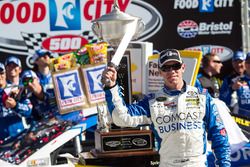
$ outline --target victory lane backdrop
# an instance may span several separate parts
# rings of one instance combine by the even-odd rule
[[[242,47],[241,26],[241,12],[240,1],[236,0],[182,0],[160,1],[148,0],[144,1],[138,0],[118,0],[121,10],[135,16],[141,17],[146,26],[144,31],[138,40],[152,42],[155,50],[162,50],[168,48],[199,50],[205,52],[214,52],[220,55],[223,59],[224,66],[222,70],[222,76],[226,74],[225,69],[231,69],[231,59],[233,52]],[[9,55],[16,55],[22,60],[23,68],[32,67],[31,57],[35,50],[42,47],[56,53],[61,54],[72,51],[87,43],[97,42],[97,38],[93,33],[91,29],[91,21],[111,11],[113,2],[112,0],[103,0],[85,1],[75,0],[61,1],[57,0],[49,1],[34,1],[27,0],[23,1],[15,1],[11,2],[1,1],[0,6],[1,16],[0,21],[1,25],[0,32],[0,61],[3,62]],[[67,41],[71,42],[71,46],[67,48]],[[62,48],[56,45],[64,45]],[[22,17],[21,12],[25,13]],[[7,14],[9,9],[10,15]]]
[[[184,49],[188,48],[193,47],[200,50],[204,53],[210,52],[214,52],[220,55],[221,59],[224,58],[222,71],[220,76],[222,77],[228,73],[230,68],[232,70],[231,60],[234,51],[242,48],[241,18],[241,12],[240,1],[235,0],[233,1],[226,0],[216,1],[217,0],[211,1],[211,7],[213,7],[213,11],[200,11],[202,7],[201,1],[192,0],[194,2],[198,2],[198,6],[194,5],[189,6],[188,0],[174,0],[170,1],[163,1],[159,2],[155,1],[150,1],[150,3],[157,8],[163,17],[163,25],[159,32],[149,39],[147,40],[153,42],[154,48],[160,51],[166,48],[171,48]],[[221,7],[216,7],[213,5],[220,3],[221,2]],[[230,49],[229,53],[224,53],[226,49]],[[184,37],[186,34],[186,38],[182,37],[180,34],[181,32]],[[189,20],[194,21],[189,23]],[[206,31],[201,31],[206,28]],[[206,35],[201,33],[208,33]],[[215,45],[218,47],[211,47]]]

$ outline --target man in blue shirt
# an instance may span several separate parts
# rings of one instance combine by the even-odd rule
[[[80,110],[72,112],[65,114],[60,114],[57,105],[56,98],[54,90],[54,85],[53,85],[51,72],[49,67],[51,54],[50,52],[44,49],[38,49],[33,56],[34,65],[34,69],[33,69],[39,79],[39,81],[43,89],[44,94],[44,98],[41,100],[37,99],[35,103],[36,103],[35,107],[36,115],[40,117],[41,118],[52,117],[56,116],[58,119],[74,121],[76,122],[81,120],[82,118],[81,114],[82,115]]]
[[[13,85],[19,85],[20,83],[20,75],[22,71],[22,67],[20,59],[14,56],[11,56],[7,58],[5,62],[6,74],[7,79],[7,83]]]
[[[238,79],[235,87],[236,87],[237,102],[235,107],[233,111],[233,112],[238,114],[249,119],[250,119],[250,53],[248,53],[245,62],[245,68],[246,66],[245,74]]]
[[[223,79],[223,83],[220,89],[220,94],[219,98],[226,103],[227,106],[232,110],[237,102],[236,91],[241,85],[240,78],[244,75],[245,69],[245,63],[246,55],[242,52],[244,51],[236,51],[233,56],[232,60],[233,72],[227,76]]]
[[[29,128],[29,123],[31,120],[31,112],[33,107],[30,101],[22,92],[22,87],[15,86],[7,84],[6,79],[6,71],[3,64],[1,62],[0,65],[0,117],[0,145],[4,145],[15,140],[19,135],[27,129]]]

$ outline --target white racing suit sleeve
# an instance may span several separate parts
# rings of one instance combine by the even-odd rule
[[[108,105],[109,111],[112,115],[113,122],[118,126],[123,127],[137,127],[135,126],[142,125],[151,124],[150,114],[148,104],[147,102],[145,106],[145,100],[147,100],[147,98],[144,99],[144,103],[139,103],[135,105],[132,104],[127,106],[126,105],[120,93],[120,90],[118,85],[110,89],[106,90],[105,89],[106,100]]]

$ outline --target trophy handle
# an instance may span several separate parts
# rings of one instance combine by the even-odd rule
[[[92,30],[97,37],[102,40],[101,33],[100,27],[101,28],[99,24],[96,22],[95,22],[93,23],[91,29],[92,27]]]
[[[136,40],[143,31],[144,31],[145,27],[145,23],[141,20],[139,20],[137,24],[137,26],[136,31],[134,36]]]
[[[106,105],[103,104],[99,105],[97,103],[96,108],[97,106],[98,122],[98,129],[103,132],[108,132],[110,128],[111,122],[110,118],[111,120],[111,118],[109,114],[110,114],[108,110]]]

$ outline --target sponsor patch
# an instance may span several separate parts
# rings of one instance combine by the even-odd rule
[[[163,102],[167,100],[167,98],[165,97],[158,97],[157,96],[156,101],[161,102]]]

